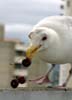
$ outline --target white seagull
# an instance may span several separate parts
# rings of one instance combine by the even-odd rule
[[[71,65],[71,70],[69,71],[69,75],[66,81],[63,85],[64,86],[66,86],[68,81],[70,78],[72,74],[72,52],[71,54],[72,50],[72,17],[68,16],[50,16],[52,17],[48,17],[42,20],[37,24],[35,25],[29,35],[30,40],[31,38],[31,43],[26,53],[27,54],[27,58],[32,59],[35,54],[39,54],[38,55],[40,58],[41,59],[47,63],[56,64],[63,64],[70,63]],[[39,79],[42,79],[41,83],[46,82],[47,82],[47,74],[49,74],[52,70],[55,67],[52,67],[48,73],[44,76]]]

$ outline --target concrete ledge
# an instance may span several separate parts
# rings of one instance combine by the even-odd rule
[[[0,92],[0,100],[72,100],[72,91],[66,91],[68,92],[62,91],[21,91],[23,90],[17,91],[19,90],[15,91],[6,91],[8,90]]]

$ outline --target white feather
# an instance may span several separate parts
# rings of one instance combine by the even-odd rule
[[[33,38],[32,39],[32,44],[35,45],[39,45],[40,42],[41,44],[41,37],[40,37],[43,32],[45,32],[45,28],[46,30],[46,34],[48,34],[48,41],[45,41],[47,42],[42,45],[46,44],[44,45],[46,45],[46,49],[44,51],[44,47],[43,50],[39,50],[38,54],[40,57],[42,59],[49,63],[57,64],[72,63],[72,52],[71,54],[72,50],[72,17],[66,16],[52,16],[54,17],[49,17],[42,20],[36,25],[34,27],[32,31],[30,31],[34,33],[31,35],[35,37]]]

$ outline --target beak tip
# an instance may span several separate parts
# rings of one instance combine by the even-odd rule
[[[22,62],[22,65],[25,67],[29,67],[31,64],[31,60],[29,58],[25,58]]]

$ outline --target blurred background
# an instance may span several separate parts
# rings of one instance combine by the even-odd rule
[[[46,17],[56,15],[61,15],[63,14],[63,10],[60,8],[64,6],[60,6],[64,3],[62,0],[1,0],[0,3],[0,23],[5,23],[5,38],[12,38],[10,39],[15,38],[16,40],[16,38],[21,40],[23,42],[27,43],[28,41],[28,37],[27,35],[32,28],[37,22]]]

